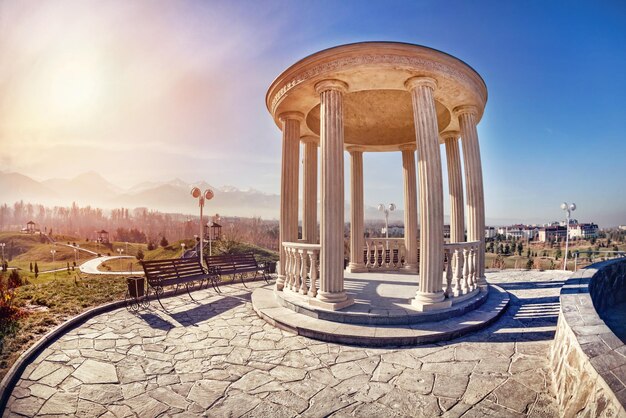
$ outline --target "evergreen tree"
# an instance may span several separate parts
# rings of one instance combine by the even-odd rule
[[[517,251],[519,256],[523,255],[522,254],[523,249],[523,245],[522,242],[519,242],[517,245]]]
[[[33,270],[33,264],[34,263],[30,262],[30,271],[32,274]]]
[[[166,247],[170,244],[169,243],[165,236],[163,236],[160,242],[160,246],[162,247]]]
[[[136,258],[136,259],[140,261],[144,259],[145,256],[144,253],[141,248],[137,251]]]
[[[39,270],[37,262],[36,261],[34,267],[35,277],[37,278],[39,274]]]

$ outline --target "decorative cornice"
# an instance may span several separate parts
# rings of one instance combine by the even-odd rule
[[[429,87],[433,90],[436,90],[437,86],[437,82],[434,78],[422,76],[413,77],[406,80],[404,84],[406,89],[410,91],[420,86],[425,86]]]
[[[402,144],[397,148],[401,151],[416,151],[417,147],[415,142],[413,142],[411,143]]]
[[[457,118],[464,114],[471,114],[475,116],[479,114],[478,110],[475,106],[471,105],[463,105],[457,107],[453,109],[453,113]]]
[[[460,132],[458,131],[445,131],[440,134],[441,138],[444,142],[448,140],[455,140],[459,138],[460,136]]]
[[[350,145],[345,147],[346,151],[350,152],[348,153],[357,152],[365,152],[365,147],[357,145]]]
[[[278,115],[279,120],[284,123],[285,121],[290,120],[296,120],[300,122],[304,122],[304,116],[301,112],[293,111],[287,111],[289,112],[284,112]]]
[[[318,95],[325,91],[332,90],[336,90],[345,93],[348,91],[348,84],[340,80],[334,79],[326,79],[328,80],[323,80],[315,84],[315,90]]]
[[[288,92],[299,85],[322,74],[366,65],[387,64],[393,66],[399,66],[414,67],[416,70],[442,74],[459,79],[466,83],[474,86],[482,101],[486,103],[486,91],[484,91],[484,83],[480,80],[475,79],[464,72],[444,63],[414,56],[399,55],[391,54],[368,54],[356,56],[340,58],[314,66],[310,68],[297,73],[284,82],[282,86],[273,96],[271,102],[271,112],[275,112],[277,105]]]
[[[319,145],[320,138],[317,136],[309,135],[305,135],[300,138],[300,141],[303,143],[312,143],[318,145]]]

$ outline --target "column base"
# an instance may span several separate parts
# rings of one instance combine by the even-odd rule
[[[427,293],[418,291],[415,298],[411,300],[411,305],[417,310],[422,312],[426,311],[430,311],[443,309],[448,308],[452,306],[451,300],[445,298],[445,295],[443,291],[438,292],[434,293]]]
[[[367,267],[363,264],[355,263],[349,263],[349,264],[345,270],[346,272],[351,273],[359,273],[368,272],[368,271]]]
[[[418,270],[418,266],[416,262],[416,264],[412,264],[408,263],[403,266],[403,271],[405,271],[409,273],[413,273],[417,274]]]
[[[353,304],[354,304],[354,299],[346,297],[346,299],[340,302],[324,302],[317,298],[311,298],[308,303],[312,306],[318,307],[320,308],[334,311],[342,309]]]
[[[488,286],[488,282],[486,281],[486,277],[482,276],[484,277],[477,277],[476,280],[476,284],[477,286],[483,288],[481,287],[486,287]]]
[[[283,275],[278,275],[275,284],[275,289],[278,291],[282,291],[284,288],[285,280],[285,276]]]

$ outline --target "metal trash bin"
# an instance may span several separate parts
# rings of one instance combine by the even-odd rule
[[[130,297],[137,299],[142,298],[145,294],[145,277],[138,277],[134,276],[136,277],[131,277],[127,278],[128,292]]]

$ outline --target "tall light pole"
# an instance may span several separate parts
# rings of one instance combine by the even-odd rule
[[[199,234],[200,242],[200,252],[199,256],[201,265],[204,265],[203,254],[204,228],[203,221],[203,208],[206,200],[210,200],[214,197],[214,193],[211,189],[207,189],[203,192],[197,187],[193,187],[191,191],[192,197],[199,199],[200,215],[200,236]]]
[[[389,213],[395,210],[396,209],[396,205],[394,203],[390,203],[387,207],[383,204],[382,203],[378,205],[378,210],[384,214],[385,224],[385,232],[387,240],[389,238],[388,231],[388,223]]]
[[[4,251],[6,244],[6,243],[2,242],[4,243],[0,243],[0,247],[2,250],[2,261],[4,264],[5,258]]]
[[[185,255],[185,246],[186,246],[184,242],[182,244],[181,242],[182,252],[182,257],[186,256]]]
[[[120,248],[118,248],[117,251],[119,255],[120,257],[124,251],[124,249]]]
[[[563,202],[560,207],[566,212],[566,241],[564,261],[564,270],[567,270],[568,246],[569,238],[569,228],[571,213],[577,208],[575,203],[570,204]]]
[[[54,250],[50,250],[50,252],[52,255],[52,261],[54,264],[55,260],[55,256],[56,250],[52,249]]]

